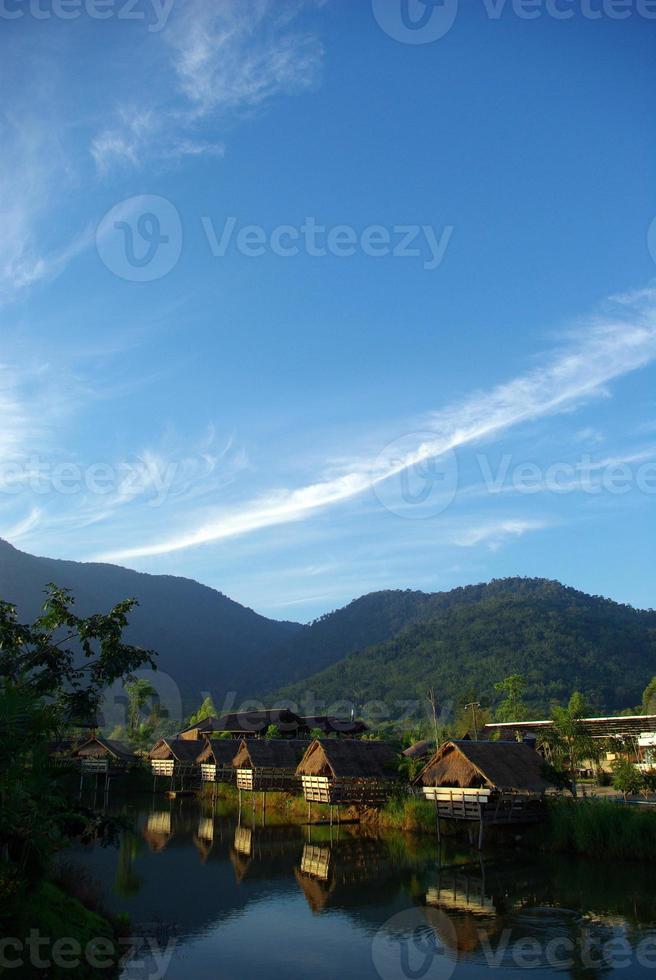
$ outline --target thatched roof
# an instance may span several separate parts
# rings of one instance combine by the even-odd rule
[[[414,759],[420,759],[424,757],[428,757],[431,753],[434,745],[434,741],[430,739],[425,739],[414,743],[403,751],[403,755],[407,758]]]
[[[368,731],[368,726],[362,721],[358,719],[343,718],[327,715],[322,716],[319,715],[302,717],[301,720],[308,731],[315,729],[319,730],[325,735],[334,734],[353,737],[364,734]]]
[[[466,788],[481,787],[509,791],[543,793],[551,786],[542,774],[543,758],[527,744],[513,741],[452,741],[444,744],[437,750],[414,782],[422,785]]]
[[[206,741],[204,747],[197,756],[197,762],[213,764],[224,767],[231,767],[233,758],[234,758],[240,746],[240,741],[233,739],[212,739]]]
[[[196,762],[200,751],[198,741],[177,739],[163,739],[158,741],[148,754],[148,759],[165,760],[172,759],[179,762],[186,763],[191,763]]]
[[[393,747],[387,743],[370,740],[348,739],[315,739],[308,748],[297,769],[297,775],[324,775],[336,778],[367,778],[390,779],[398,778],[399,757]]]
[[[72,753],[72,757],[103,758],[109,755],[113,758],[120,761],[134,761],[135,757],[133,752],[129,748],[119,741],[106,739],[101,736],[97,735],[89,738],[77,747]]]
[[[251,769],[285,769],[294,772],[297,766],[309,744],[309,740],[289,739],[243,739],[233,761],[234,768]]]
[[[296,714],[285,708],[257,709],[246,711],[227,713],[218,717],[211,716],[189,726],[178,734],[178,738],[196,732],[202,735],[225,732],[245,736],[262,734],[272,725],[278,726],[282,732],[297,732],[304,727],[304,723]]]

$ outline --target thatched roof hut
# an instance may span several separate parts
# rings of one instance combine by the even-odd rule
[[[192,764],[196,762],[201,749],[196,741],[169,738],[161,738],[148,754],[148,758],[152,760],[171,760],[185,764]]]
[[[237,785],[239,789],[266,791],[267,790],[290,790],[298,787],[298,780],[295,774],[297,766],[309,744],[309,740],[295,739],[243,739],[232,763],[237,773]]]
[[[399,758],[392,746],[387,743],[370,740],[348,739],[315,739],[308,748],[297,769],[297,773],[301,778],[305,797],[308,802],[377,804],[388,798],[394,782],[398,777]]]
[[[239,748],[240,742],[233,739],[209,739],[205,741],[204,746],[197,756],[197,761],[200,765],[202,780],[208,782],[228,782],[234,777],[234,769],[232,763],[234,757]]]
[[[389,743],[370,740],[315,739],[308,748],[297,770],[299,775],[324,775],[336,778],[366,778],[397,779],[399,759],[395,750]]]
[[[285,736],[294,737],[307,730],[301,718],[285,707],[272,709],[257,709],[227,713],[218,717],[210,716],[189,726],[178,734],[178,738],[185,740],[196,740],[216,734],[228,734],[235,738],[263,736],[271,725],[276,725]]]
[[[319,730],[324,736],[334,735],[338,737],[353,738],[366,734],[369,730],[367,725],[359,719],[341,718],[330,715],[317,715],[315,716],[306,716],[301,719],[307,731]]]
[[[116,763],[126,763],[134,762],[136,757],[132,751],[122,743],[118,741],[106,739],[99,735],[94,735],[83,742],[71,753],[74,758],[83,759],[108,759]]]
[[[232,768],[232,762],[241,744],[240,740],[232,739],[206,739],[204,746],[197,756],[198,763],[212,763],[218,766]]]
[[[467,789],[479,788],[493,791],[510,792],[542,795],[551,787],[542,772],[543,758],[527,744],[513,741],[467,741],[448,741],[438,749],[415,780],[416,784],[431,787],[447,787]]]

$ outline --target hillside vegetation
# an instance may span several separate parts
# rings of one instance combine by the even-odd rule
[[[583,690],[596,711],[621,710],[638,703],[645,685],[656,672],[656,612],[638,610],[546,580],[512,578],[429,596],[403,593],[380,593],[377,606],[384,606],[386,594],[393,609],[399,609],[399,596],[406,596],[416,618],[385,642],[372,644],[280,693],[297,701],[309,690],[328,704],[346,697],[358,701],[377,699],[390,703],[415,697],[423,702],[429,686],[434,686],[440,703],[474,697],[485,705],[495,705],[501,695],[493,689],[496,682],[513,673],[523,674],[528,680],[528,704],[538,715],[546,711],[553,700],[565,701],[574,689]],[[336,613],[333,629],[337,629],[340,613]]]

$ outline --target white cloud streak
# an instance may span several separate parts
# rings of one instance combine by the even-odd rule
[[[194,528],[136,547],[112,550],[97,557],[101,560],[116,561],[162,555],[212,542],[236,537],[269,527],[301,520],[324,509],[347,501],[418,463],[499,434],[519,424],[573,408],[583,401],[604,393],[608,383],[651,362],[656,356],[656,304],[641,302],[637,307],[620,309],[621,316],[603,322],[598,319],[566,346],[558,350],[541,366],[488,392],[480,392],[462,403],[432,414],[429,427],[435,431],[435,438],[424,441],[399,460],[395,450],[378,457],[375,464],[368,460],[357,461],[347,472],[313,482],[299,488],[274,490],[239,509],[221,513]]]
[[[314,0],[220,0],[187,0],[176,7],[166,30],[152,37],[152,44],[163,46],[156,97],[141,95],[139,104],[119,105],[112,122],[93,137],[90,149],[99,172],[104,176],[114,168],[138,168],[150,161],[172,161],[191,156],[221,156],[224,152],[223,141],[216,138],[215,127],[225,125],[227,119],[257,110],[278,95],[293,95],[312,88],[318,81],[324,54],[317,36],[294,26],[304,10],[321,5]]]
[[[462,547],[472,547],[485,542],[491,550],[497,550],[506,538],[511,537],[519,538],[530,531],[541,530],[551,526],[552,522],[547,520],[510,518],[468,527],[454,536],[453,543]]]

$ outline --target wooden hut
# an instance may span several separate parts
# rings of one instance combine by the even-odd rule
[[[257,709],[228,713],[217,717],[210,716],[186,728],[178,734],[178,738],[184,740],[197,740],[214,735],[226,734],[235,739],[254,737],[263,737],[270,726],[276,726],[284,737],[295,738],[307,730],[301,718],[288,709],[279,708],[275,709]]]
[[[237,786],[239,790],[256,791],[294,791],[299,785],[296,769],[308,745],[308,740],[290,739],[243,739],[232,763],[236,773]]]
[[[199,771],[197,762],[197,758],[201,749],[197,741],[177,739],[161,738],[149,753],[148,757],[151,762],[151,768],[154,779],[153,787],[159,775],[170,779],[172,790],[176,779],[180,779],[180,788],[183,788],[185,778],[196,775]]]
[[[106,739],[99,735],[94,735],[86,740],[71,752],[72,758],[79,761],[82,773],[103,774],[113,774],[124,772],[130,764],[135,762],[136,758],[131,750],[118,741]]]
[[[539,819],[543,814],[543,797],[551,785],[543,774],[544,759],[530,746],[522,742],[480,741],[448,741],[435,752],[415,781],[421,788],[425,797],[435,803],[439,835],[439,821],[441,817],[462,821],[474,821],[479,823],[479,848],[482,843],[484,825],[523,823]]]
[[[380,805],[388,799],[398,778],[399,757],[391,745],[383,742],[354,739],[316,739],[310,744],[297,769],[297,774],[301,779],[304,796],[308,803]]]
[[[207,739],[196,760],[200,764],[201,778],[203,782],[228,782],[234,779],[235,772],[232,763],[241,743],[233,739]]]
[[[344,738],[355,738],[366,734],[369,730],[367,725],[359,719],[343,718],[330,715],[305,716],[301,719],[307,733],[317,730],[325,737],[332,735]]]

